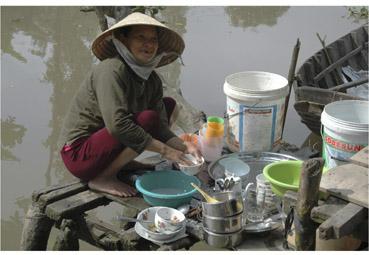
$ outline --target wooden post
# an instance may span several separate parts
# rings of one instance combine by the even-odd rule
[[[60,227],[61,233],[57,236],[56,241],[54,245],[53,250],[72,250],[74,251],[79,250],[79,243],[77,229],[77,225],[73,220],[69,219],[63,219]]]
[[[296,250],[315,250],[315,240],[317,224],[311,219],[310,214],[313,207],[317,205],[318,200],[319,196],[319,188],[324,162],[323,158],[316,158],[314,159],[310,159],[304,162],[302,166],[300,177],[300,183],[298,192],[296,209],[294,215],[295,237]]]
[[[295,79],[295,71],[298,58],[299,51],[300,47],[300,42],[299,38],[298,38],[295,46],[293,52],[289,69],[288,77],[288,81],[289,91],[288,95],[286,96],[284,113],[283,117],[282,128],[282,137],[283,135],[283,134],[286,118],[288,107],[290,95],[291,93],[292,85]]]
[[[46,250],[49,236],[52,227],[54,223],[54,221],[48,218],[44,212],[42,208],[37,202],[33,202],[29,208],[26,216],[24,222],[22,233],[20,248],[22,250]]]

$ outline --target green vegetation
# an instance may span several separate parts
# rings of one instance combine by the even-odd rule
[[[368,7],[369,6],[356,6],[352,7],[347,7],[348,11],[348,16],[349,18],[353,18],[355,22],[360,22],[358,21],[364,20],[368,21],[369,14]]]
[[[135,6],[131,9],[133,13],[134,12],[139,12],[147,14],[154,18],[158,13],[160,11],[165,9],[165,7],[159,6]]]

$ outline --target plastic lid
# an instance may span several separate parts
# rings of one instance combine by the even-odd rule
[[[247,71],[233,74],[226,77],[224,85],[224,93],[228,96],[237,99],[246,101],[252,99],[269,99],[269,100],[282,98],[286,96],[289,92],[288,83],[287,79],[277,74],[267,72],[255,71]]]

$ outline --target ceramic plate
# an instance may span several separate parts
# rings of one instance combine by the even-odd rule
[[[135,230],[137,234],[143,238],[148,240],[154,243],[159,245],[176,241],[189,235],[186,234],[186,230],[187,229],[183,228],[175,235],[167,239],[161,240],[156,239],[155,237],[149,234],[148,233],[145,228],[141,227],[143,226],[137,222],[135,225]]]
[[[151,241],[161,242],[166,241],[164,242],[173,241],[171,240],[178,236],[183,236],[183,231],[185,234],[185,226],[184,226],[180,229],[174,232],[168,232],[162,233],[158,232],[156,228],[154,223],[156,211],[160,208],[163,208],[161,207],[151,207],[142,211],[138,214],[137,219],[141,219],[146,221],[150,221],[150,223],[144,223],[136,222],[135,227],[136,232],[142,237]],[[181,233],[182,235],[179,234]]]

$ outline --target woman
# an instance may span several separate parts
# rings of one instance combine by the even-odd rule
[[[185,143],[169,130],[168,122],[175,106],[175,100],[168,98],[163,98],[163,90],[161,80],[153,69],[173,62],[184,51],[184,42],[179,35],[151,17],[140,13],[133,13],[98,36],[93,43],[92,51],[101,61],[89,74],[77,93],[64,122],[62,133],[63,140],[65,144],[61,151],[62,158],[68,170],[75,176],[86,181],[91,189],[104,192],[123,197],[136,195],[136,189],[118,180],[116,176],[119,171],[128,164],[134,165],[139,163],[133,160],[145,150],[161,153],[164,158],[183,164],[189,163],[185,156],[185,152],[200,156],[199,152],[192,143]]]

